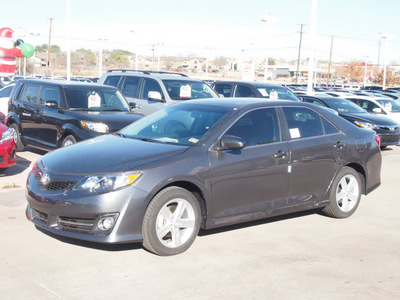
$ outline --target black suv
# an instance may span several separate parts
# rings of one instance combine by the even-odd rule
[[[167,106],[186,100],[208,98],[219,98],[215,91],[202,81],[197,79],[191,78],[184,74],[168,72],[140,71],[136,70],[114,69],[108,71],[101,76],[98,83],[117,87],[128,100],[136,104],[135,110],[143,115],[147,115]]]
[[[68,145],[103,134],[116,132],[143,116],[131,112],[131,107],[126,100],[116,88],[102,85],[75,82],[44,80],[19,80],[10,95],[9,112],[5,123],[18,133],[17,147],[20,152],[28,145],[45,150],[49,150]]]
[[[258,82],[242,81],[217,81],[212,84],[212,86],[217,93],[226,97],[241,97],[239,98],[248,97],[252,97],[268,99],[273,100],[288,100],[299,101],[295,94],[289,89],[285,87],[278,84],[271,84]]]

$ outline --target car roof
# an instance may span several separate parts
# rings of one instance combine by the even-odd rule
[[[236,109],[240,109],[249,106],[256,108],[259,107],[266,107],[289,106],[296,106],[309,107],[314,109],[316,107],[312,104],[308,103],[289,100],[274,100],[266,101],[260,98],[232,98],[226,97],[228,98],[210,99],[201,99],[189,100],[181,103],[188,103],[198,105],[203,105]]]
[[[105,76],[105,74],[123,75],[128,76],[134,76],[147,77],[154,78],[154,77],[162,79],[170,79],[186,81],[197,81],[201,82],[201,80],[195,78],[189,77],[185,74],[173,72],[154,71],[144,70],[137,70],[117,69],[111,69],[101,76]]]
[[[265,83],[261,82],[243,81],[237,81],[231,80],[229,81],[218,81],[214,82],[214,84],[218,83],[235,84],[245,84],[257,87],[284,87],[283,85],[277,84]]]
[[[31,79],[27,80],[25,79],[20,79],[19,81],[18,79],[18,84],[27,83],[33,84],[32,83],[36,84],[52,86],[58,86],[71,88],[74,87],[83,88],[81,87],[93,88],[112,89],[116,89],[115,87],[106,85],[76,81],[59,80],[45,79],[36,79],[38,80]]]

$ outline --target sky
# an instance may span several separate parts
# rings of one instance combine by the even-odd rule
[[[153,55],[153,48],[158,55],[201,56],[212,59],[218,56],[250,58],[268,56],[278,59],[297,60],[299,48],[301,23],[303,27],[301,57],[305,59],[310,53],[311,45],[311,16],[312,0],[238,0],[234,1],[216,0],[153,0],[149,1],[121,0],[70,0],[70,45],[73,50],[81,48],[97,51],[101,49],[123,49],[147,56]],[[394,0],[316,0],[317,6],[315,54],[318,60],[329,60],[332,45],[332,61],[367,60],[371,64],[383,63],[385,57],[388,63],[400,61],[400,25],[398,19],[400,8],[400,1]],[[51,45],[58,45],[65,51],[68,46],[67,0],[2,0],[3,6],[0,10],[0,28],[9,27],[14,30],[14,39],[20,38],[33,45],[47,44],[49,40],[50,19],[52,19],[51,34]],[[265,23],[260,20],[265,15],[273,16],[273,22]],[[380,42],[380,33],[384,33],[388,38]]]

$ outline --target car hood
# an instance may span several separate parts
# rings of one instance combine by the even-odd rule
[[[93,139],[86,140],[70,146],[58,149],[47,154],[42,157],[42,165],[47,171],[58,174],[81,175],[95,175],[119,173],[135,169],[139,166],[162,159],[180,154],[190,147],[184,146],[151,142],[121,137],[117,135],[104,135]]]
[[[397,124],[397,123],[390,119],[386,117],[377,116],[367,113],[339,113],[339,115],[351,121],[356,121],[354,120],[361,121],[371,123],[377,125],[382,125],[393,126]]]
[[[78,112],[73,112],[79,114],[79,119],[83,121],[87,121],[96,122],[107,124],[109,128],[109,132],[112,133],[117,131],[143,117],[142,115],[137,114],[130,112],[99,112],[83,111]]]

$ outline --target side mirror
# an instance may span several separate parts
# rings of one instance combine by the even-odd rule
[[[140,109],[141,107],[140,105],[134,102],[129,102],[129,105],[130,111],[134,111],[136,109]]]
[[[382,114],[383,113],[381,108],[373,108],[372,112],[373,110],[373,113],[378,114]]]
[[[216,149],[217,151],[228,150],[239,150],[243,149],[246,145],[245,141],[241,138],[236,136],[226,135],[227,136],[223,136],[217,145]]]
[[[48,100],[45,102],[45,106],[52,108],[58,108],[59,106],[58,107],[58,102],[54,100]]]
[[[148,100],[164,101],[163,100],[160,92],[154,91],[149,91],[148,94]]]

